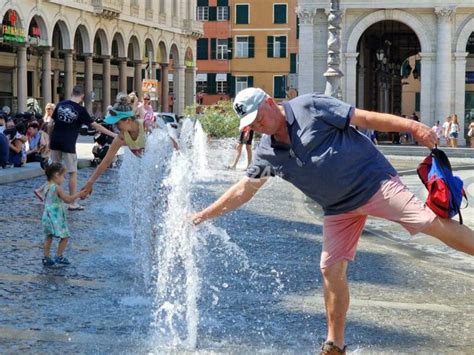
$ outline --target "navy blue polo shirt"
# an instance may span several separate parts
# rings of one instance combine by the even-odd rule
[[[353,106],[329,96],[314,93],[300,96],[284,104],[290,141],[289,145],[276,142],[273,136],[263,135],[252,162],[246,173],[249,178],[259,178],[277,175],[294,185],[323,208],[325,215],[335,215],[353,210],[365,204],[379,189],[384,182],[397,174],[395,170],[369,139],[349,124],[354,110]]]

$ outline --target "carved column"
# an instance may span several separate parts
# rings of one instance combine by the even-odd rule
[[[42,75],[41,80],[42,84],[41,88],[43,89],[41,94],[43,98],[44,104],[45,105],[48,103],[52,102],[51,74],[51,47],[42,47]]]
[[[342,99],[341,81],[343,74],[340,68],[341,61],[340,56],[341,45],[340,34],[342,19],[342,12],[339,6],[339,0],[331,0],[331,6],[328,18],[328,29],[329,33],[328,44],[328,69],[324,75],[327,80],[327,82],[325,94],[341,99]]]
[[[26,107],[27,95],[27,50],[26,46],[22,45],[17,47],[17,102],[18,112],[22,112],[26,111],[27,105]]]
[[[168,112],[169,108],[168,103],[168,94],[169,90],[168,75],[169,72],[168,67],[168,63],[160,63],[161,69],[161,111],[164,112]]]

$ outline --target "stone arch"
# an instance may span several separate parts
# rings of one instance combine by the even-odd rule
[[[113,47],[115,47],[114,41],[116,43],[117,49],[116,47],[117,53],[117,57],[120,58],[124,58],[128,55],[127,54],[125,46],[124,37],[122,33],[120,32],[115,32],[113,38],[112,38],[111,49],[111,55],[115,55],[115,48],[112,48]]]
[[[67,23],[65,19],[59,18],[53,22],[54,24],[50,37],[53,41],[54,30],[57,25],[60,31],[63,48],[61,49],[73,49],[73,42],[71,38],[71,33],[70,28]]]
[[[357,45],[362,35],[369,27],[378,22],[388,20],[392,20],[400,22],[411,28],[417,36],[420,42],[422,52],[427,52],[429,53],[433,51],[433,43],[426,25],[416,16],[408,12],[400,10],[379,10],[364,16],[353,22],[356,23],[347,32],[348,35],[346,45],[343,47],[346,53],[353,53],[357,52]]]
[[[96,39],[97,41],[98,39],[101,50],[101,55],[108,55],[112,52],[110,51],[111,45],[109,47],[109,41],[107,35],[107,34],[104,29],[100,28],[98,28],[95,33],[93,45],[94,51],[95,54]]]
[[[5,4],[0,13],[1,14],[1,18],[3,19],[7,13],[11,10],[16,12],[18,15],[17,21],[19,21],[20,27],[24,28],[26,32],[27,28],[25,29],[25,20],[24,22],[25,17],[23,13],[18,6],[15,5],[10,2],[5,2]]]
[[[155,47],[151,38],[147,37],[145,41],[144,48],[143,58],[148,58],[149,52],[151,52],[151,57],[153,62],[154,61],[155,55]]]
[[[181,59],[180,56],[179,49],[177,45],[178,44],[173,43],[172,44],[170,47],[169,55],[169,59],[173,59],[173,61],[174,65],[175,65],[179,64]]]
[[[137,36],[136,35],[132,35],[129,39],[127,50],[127,57],[131,60],[141,60],[141,53],[139,41]],[[132,51],[132,53],[129,52]]]
[[[157,52],[156,59],[158,63],[167,63],[169,62],[169,58],[166,44],[161,40],[159,43]]]
[[[29,17],[28,20],[28,28],[33,20],[35,20],[41,32],[40,38],[43,41],[45,45],[50,46],[51,44],[51,39],[49,36],[50,30],[48,26],[48,23],[43,19],[46,17],[44,13],[37,8],[31,12]]]
[[[79,24],[76,29],[75,31],[74,38],[74,43],[76,38],[76,34],[79,33],[81,37],[82,41],[82,53],[91,53],[91,39],[88,30],[84,24]],[[77,43],[75,43],[74,44],[74,48],[76,44]],[[73,49],[78,49],[76,48],[75,48]]]
[[[465,52],[466,52],[466,46],[469,38],[472,32],[474,32],[474,15],[471,15],[466,19],[460,27],[459,31],[458,32],[456,43],[456,52],[460,53]]]

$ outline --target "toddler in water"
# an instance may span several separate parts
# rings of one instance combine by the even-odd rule
[[[70,235],[69,229],[67,224],[65,207],[64,203],[68,204],[73,203],[76,199],[85,197],[87,195],[83,192],[79,192],[71,196],[66,194],[61,187],[66,171],[65,167],[59,163],[53,163],[45,167],[45,172],[47,179],[47,185],[44,189],[45,194],[44,201],[44,210],[42,218],[42,223],[46,237],[44,243],[44,255],[42,262],[44,266],[52,266],[56,263],[66,265],[70,264],[69,260],[62,255],[67,245]],[[53,237],[60,238],[56,255],[54,261],[50,256],[50,250]]]

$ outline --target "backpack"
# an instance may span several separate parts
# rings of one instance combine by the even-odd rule
[[[464,224],[460,210],[463,196],[467,200],[466,194],[463,188],[463,181],[457,176],[453,176],[451,165],[445,153],[441,149],[434,148],[418,167],[417,172],[421,180],[427,189],[428,193],[426,204],[437,216],[444,218],[451,218],[458,214],[460,224]]]

